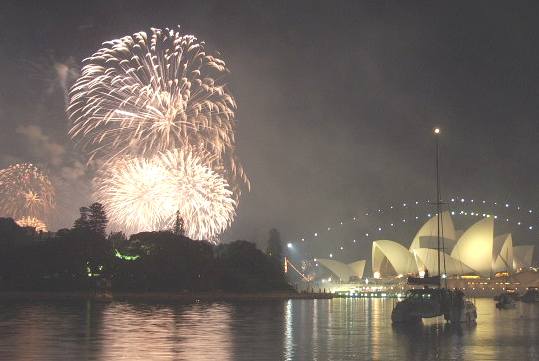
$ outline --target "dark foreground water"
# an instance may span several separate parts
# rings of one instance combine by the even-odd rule
[[[539,360],[539,305],[518,304],[517,310],[496,310],[493,300],[477,299],[479,319],[477,326],[450,327],[441,321],[431,320],[412,327],[392,328],[390,317],[393,300],[336,299],[332,300],[307,300],[197,304],[183,305],[114,302],[110,303],[88,302],[18,302],[0,303],[0,360],[275,360],[426,360],[449,359],[476,360]]]

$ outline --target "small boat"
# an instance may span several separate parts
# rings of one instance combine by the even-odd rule
[[[443,315],[445,320],[451,323],[472,323],[476,322],[477,314],[475,305],[471,302],[465,299],[461,291],[455,291],[444,288],[431,288],[427,286],[422,289],[415,289],[408,291],[403,301],[397,303],[392,313],[392,322],[397,324],[400,323],[407,323],[420,322],[422,318],[429,318],[441,316]]]
[[[503,293],[500,297],[498,302],[496,304],[496,308],[501,309],[511,309],[516,307],[516,303],[514,299],[509,294],[505,293]]]
[[[517,291],[513,288],[506,288],[505,291],[495,296],[494,299],[496,301],[500,301],[501,297],[505,295],[515,301],[517,301],[521,298]]]
[[[443,261],[443,274],[442,267],[441,257],[444,257],[440,247],[445,248],[443,237],[440,237],[440,225],[443,224],[442,217],[443,215],[441,207],[443,204],[440,191],[438,137],[440,133],[440,128],[435,128],[434,131],[436,138],[436,213],[439,217],[437,235],[438,271],[436,275],[429,277],[427,271],[424,277],[409,277],[407,281],[408,285],[423,285],[423,289],[413,289],[407,292],[404,300],[397,303],[393,309],[391,317],[393,323],[397,324],[402,323],[420,322],[422,318],[430,318],[444,315],[445,320],[451,323],[459,323],[463,322],[472,323],[476,323],[477,315],[475,304],[464,298],[464,293],[459,290],[451,290],[447,288],[445,264],[445,260]]]
[[[527,303],[532,303],[539,302],[539,291],[538,287],[528,287],[528,288],[525,294],[521,297],[521,301]]]

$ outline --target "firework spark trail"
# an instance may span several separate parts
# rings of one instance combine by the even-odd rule
[[[104,43],[102,48],[87,59],[81,76],[71,89],[68,113],[72,121],[71,136],[90,152],[91,158],[97,157],[110,161],[123,156],[137,156],[150,157],[167,150],[187,148],[215,155],[209,165],[212,169],[222,168],[239,194],[239,187],[234,184],[237,177],[249,187],[249,182],[234,154],[235,141],[234,136],[236,102],[222,81],[228,70],[224,61],[206,52],[205,44],[192,35],[183,35],[174,30],[152,28],[150,34],[140,32]]]
[[[39,219],[35,217],[24,217],[22,218],[17,220],[16,223],[21,227],[30,227],[34,228],[37,232],[47,232],[47,227],[45,223]]]
[[[194,239],[205,239],[215,241],[218,235],[230,225],[235,215],[236,203],[225,179],[205,165],[206,159],[200,158],[200,154],[182,150],[173,150],[160,153],[150,159],[131,157],[124,157],[103,168],[96,179],[94,197],[104,205],[111,222],[117,226],[124,227],[131,232],[150,230],[171,229],[174,223],[176,211],[179,211],[185,223],[186,235]]]
[[[48,177],[35,166],[29,163],[13,164],[7,168],[0,170],[0,216],[8,216],[17,219],[25,217],[45,218],[54,207],[55,203],[55,191]]]

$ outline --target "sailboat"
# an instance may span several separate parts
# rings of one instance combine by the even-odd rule
[[[439,137],[441,133],[440,128],[434,128],[434,133],[436,141],[436,197],[437,221],[437,242],[438,270],[437,275],[421,277],[408,277],[408,284],[423,286],[423,288],[413,289],[408,291],[404,299],[396,304],[392,312],[391,318],[393,323],[403,323],[418,322],[425,318],[439,317],[443,315],[446,321],[453,323],[459,323],[464,322],[471,323],[475,323],[477,318],[476,306],[470,301],[465,299],[462,291],[458,290],[451,290],[447,288],[446,272],[445,267],[445,251],[443,235],[443,227],[441,207],[442,203],[440,188],[439,167]],[[442,264],[444,270],[441,272]]]

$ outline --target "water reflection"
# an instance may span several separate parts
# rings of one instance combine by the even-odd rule
[[[220,360],[231,360],[230,305],[222,304],[198,304],[175,307],[163,305],[149,306],[144,304],[140,305],[133,305],[125,303],[113,304],[103,307],[103,327],[99,330],[98,339],[106,340],[102,345],[100,359],[109,360],[117,358],[129,360],[169,360],[178,358],[187,360],[204,359],[211,359],[218,350]]]
[[[113,302],[109,303],[81,302],[48,302],[0,303],[0,360],[7,360],[247,360],[354,360],[361,359],[400,360],[475,359],[479,360],[498,359],[531,360],[539,358],[539,305],[519,304],[515,310],[497,310],[491,300],[477,300],[478,322],[476,327],[447,325],[441,320],[432,320],[406,327],[394,327],[389,320],[394,301],[377,299],[312,300],[193,304],[186,305]]]

